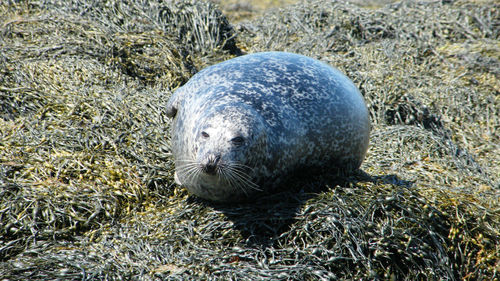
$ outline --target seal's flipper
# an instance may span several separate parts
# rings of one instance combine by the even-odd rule
[[[173,118],[175,117],[179,108],[181,104],[181,102],[185,94],[185,92],[181,86],[180,88],[175,91],[169,99],[166,106],[166,113],[168,117]]]
[[[174,179],[176,184],[180,186],[182,185],[182,184],[179,179],[176,171],[174,174]]]
[[[177,94],[173,94],[167,103],[166,108],[166,113],[168,117],[173,118],[174,118],[177,112],[178,108],[178,96]]]

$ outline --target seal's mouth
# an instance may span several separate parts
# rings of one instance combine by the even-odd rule
[[[215,165],[203,165],[201,168],[202,172],[209,175],[215,176],[217,173],[217,166]]]

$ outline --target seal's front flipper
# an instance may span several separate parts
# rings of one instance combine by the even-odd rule
[[[174,92],[168,101],[166,107],[166,113],[168,117],[173,118],[175,117],[179,108],[181,104],[181,102],[185,94],[185,92],[182,87],[180,87]]]
[[[179,100],[178,96],[175,92],[168,101],[166,107],[166,113],[168,117],[173,118],[174,118],[177,112],[178,108],[178,104],[179,104],[178,100]]]
[[[174,179],[176,184],[180,186],[182,185],[182,184],[179,179],[176,171],[174,174]]]

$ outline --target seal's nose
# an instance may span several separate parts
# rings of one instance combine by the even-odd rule
[[[213,156],[209,156],[206,163],[202,166],[202,168],[203,172],[204,172],[211,175],[215,175],[217,170],[217,166],[220,160],[220,155],[215,155]]]

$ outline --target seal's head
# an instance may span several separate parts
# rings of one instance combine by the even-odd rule
[[[262,163],[262,159],[257,159],[256,155],[266,155],[267,131],[263,119],[251,109],[247,109],[240,107],[228,106],[218,108],[200,118],[193,128],[192,141],[193,146],[191,152],[176,161],[176,174],[178,182],[184,186],[191,192],[200,197],[214,201],[227,201],[233,199],[239,199],[259,190],[259,183],[255,182],[254,175],[260,167],[256,167],[257,163]]]

